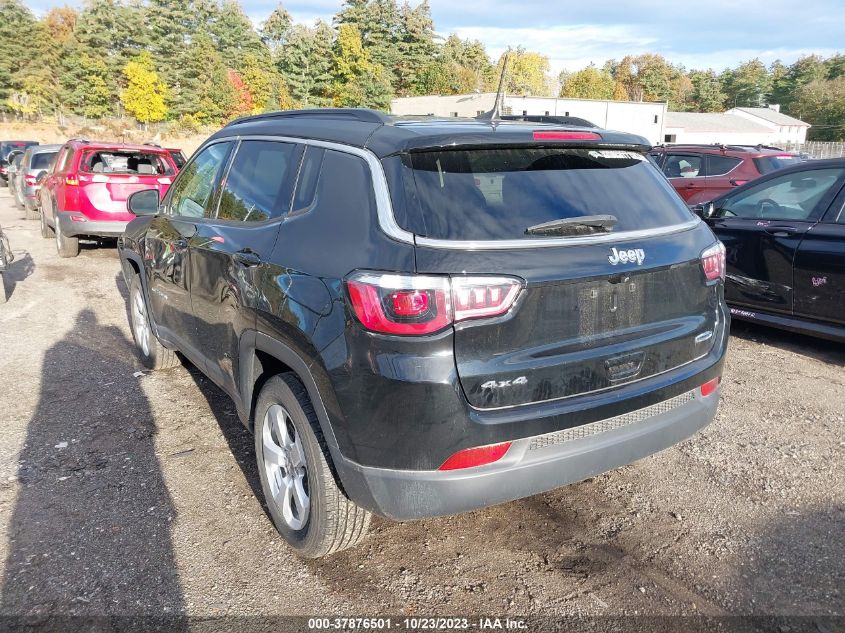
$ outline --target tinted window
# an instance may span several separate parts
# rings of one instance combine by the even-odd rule
[[[705,175],[702,166],[702,156],[690,155],[667,154],[663,168],[664,174],[669,178],[691,178]]]
[[[33,154],[30,165],[31,169],[48,169],[56,155],[56,152],[42,152],[42,153]]]
[[[653,164],[659,168],[662,161],[662,154],[657,152],[652,152],[647,155],[649,159]]]
[[[178,170],[182,168],[186,162],[185,158],[181,151],[171,151],[170,154]]]
[[[292,213],[301,213],[313,210],[316,214],[322,209],[335,210],[355,207],[356,212],[366,213],[375,209],[375,201],[369,168],[364,160],[346,153],[309,147],[301,170]]]
[[[741,159],[727,156],[708,155],[708,176],[719,176],[727,174],[743,161]]]
[[[690,214],[671,186],[642,154],[625,151],[577,149],[506,149],[500,149],[411,153],[404,156],[406,177],[410,180],[413,205],[397,205],[396,220],[408,230],[431,238],[465,240],[525,239],[528,227],[558,219],[610,214],[617,217],[616,231],[663,227],[689,220]]]
[[[297,186],[293,202],[291,213],[296,215],[308,212],[312,207],[316,197],[316,191],[322,165],[326,150],[312,146],[306,148],[302,164],[300,168]]]
[[[64,172],[68,171],[72,162],[74,151],[69,147],[65,149],[65,153],[62,159],[62,163],[57,167],[57,171]]]
[[[217,216],[220,219],[258,222],[281,216],[289,210],[291,198],[291,176],[296,146],[288,143],[261,141],[244,141],[239,146],[226,179],[226,183],[222,191]]]
[[[170,189],[168,206],[170,214],[188,217],[202,217],[209,214],[211,200],[219,173],[228,155],[231,143],[225,142],[211,145],[198,154],[195,159],[186,166]]]
[[[753,160],[759,172],[764,175],[785,167],[791,166],[801,162],[799,157],[786,154],[782,155],[773,155],[754,158]]]
[[[813,212],[823,197],[843,174],[843,169],[833,169],[815,170],[786,174],[727,198],[719,211],[719,215],[725,217],[757,218],[777,220],[806,220],[812,217]]]

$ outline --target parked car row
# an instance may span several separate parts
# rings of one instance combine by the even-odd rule
[[[773,171],[800,163],[802,159],[798,156],[774,147],[734,145],[678,145],[655,146],[647,155],[661,170],[688,205],[692,206],[712,200],[734,189]]]

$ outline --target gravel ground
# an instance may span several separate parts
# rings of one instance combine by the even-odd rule
[[[25,221],[0,188],[0,221],[18,258],[6,276],[7,305],[0,305],[0,548],[2,615],[163,615],[213,616],[491,614],[501,616],[757,615],[808,616],[818,631],[844,631],[845,601],[845,346],[736,323],[727,362],[721,407],[716,422],[687,442],[627,467],[545,494],[460,516],[401,524],[377,520],[363,546],[316,562],[296,559],[275,533],[264,511],[249,433],[239,424],[230,400],[192,367],[139,376],[126,317],[126,293],[114,247],[86,248],[76,260],[59,260],[53,242],[39,238],[37,221]]]

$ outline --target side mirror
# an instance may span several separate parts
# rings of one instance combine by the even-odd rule
[[[47,176],[48,172],[43,170],[37,174],[36,179],[36,184],[41,185],[43,181]]]
[[[129,197],[127,201],[128,210],[136,216],[146,216],[157,215],[160,203],[160,197],[158,189],[148,189],[133,193]]]
[[[713,202],[708,202],[692,207],[691,209],[696,215],[703,219],[712,218],[715,214],[715,207]]]

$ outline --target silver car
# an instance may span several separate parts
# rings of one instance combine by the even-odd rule
[[[38,215],[40,182],[38,178],[42,172],[48,173],[59,150],[62,146],[58,144],[30,146],[24,153],[19,166],[15,175],[16,180],[13,187],[16,205],[21,209],[25,209],[26,219],[37,219]]]

